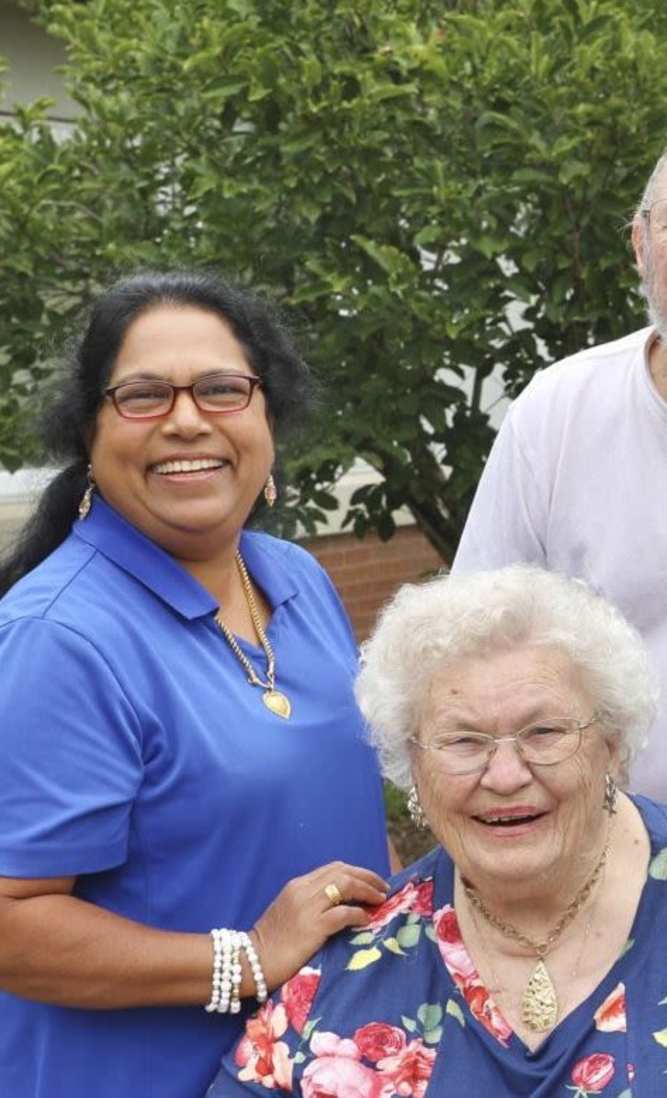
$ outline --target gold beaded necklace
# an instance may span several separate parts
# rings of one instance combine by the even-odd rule
[[[215,620],[234,654],[246,672],[248,684],[258,686],[263,689],[262,699],[267,708],[275,714],[285,719],[289,719],[291,712],[291,703],[286,695],[275,688],[275,654],[264,630],[254,596],[249,576],[241,554],[237,551],[235,560],[240,576],[243,590],[253,625],[267,660],[266,681],[262,680],[241,648],[233,634],[222,619],[220,608],[216,613]]]

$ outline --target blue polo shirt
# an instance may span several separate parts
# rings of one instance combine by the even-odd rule
[[[357,647],[336,592],[317,562],[299,547],[259,533],[243,533],[240,547],[250,574],[273,608],[267,632],[276,654],[278,687],[290,697],[294,711],[288,722],[267,710],[214,621],[216,605],[210,594],[169,556],[98,498],[87,520],[77,523],[68,539],[0,601],[0,875],[19,877],[77,876],[76,895],[143,924],[177,931],[206,932],[213,926],[249,928],[288,879],[337,858],[388,873],[381,784],[353,697]],[[34,1003],[0,992],[0,1096],[24,1098],[200,1098],[239,1027],[236,1020],[209,1015],[201,1008],[86,1011]],[[254,666],[265,669],[262,650],[239,640]]]

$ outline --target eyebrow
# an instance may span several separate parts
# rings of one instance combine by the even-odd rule
[[[447,708],[443,706],[438,709],[429,722],[429,727],[445,725],[451,726],[455,730],[464,730],[474,732],[484,732],[478,718],[470,715],[472,711],[468,711],[462,708],[458,709],[454,706]],[[551,716],[558,715],[555,709],[552,711],[541,704],[537,703],[530,706],[524,711],[522,717],[515,723],[521,728],[526,727],[535,721]]]
[[[130,382],[146,380],[164,382],[168,384],[175,384],[161,374],[144,369],[129,373],[112,383],[113,387]],[[257,377],[258,375],[252,373],[248,370],[244,371],[239,368],[233,367],[219,367],[221,368],[207,369],[195,377],[191,383],[193,384],[208,377],[212,377],[220,375],[241,376]]]

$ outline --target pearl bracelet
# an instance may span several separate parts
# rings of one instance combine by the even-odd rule
[[[265,979],[257,953],[249,936],[246,932],[239,932],[240,943],[246,955],[253,977],[255,985],[255,997],[259,1003],[265,1002],[268,997],[268,991]]]
[[[214,1012],[225,1013],[230,1009],[230,998],[233,986],[232,980],[233,949],[235,942],[235,932],[223,928],[210,930],[213,946],[213,959],[211,999],[204,1009],[210,1013]]]
[[[213,947],[213,958],[211,999],[204,1009],[209,1013],[238,1013],[241,1008],[240,988],[242,980],[241,951],[245,952],[254,981],[256,998],[259,1003],[266,1001],[268,994],[266,982],[257,953],[248,934],[242,931],[236,931],[223,928],[215,928],[210,931]]]

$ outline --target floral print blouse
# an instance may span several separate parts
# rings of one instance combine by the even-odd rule
[[[611,970],[592,994],[558,1025],[534,1053],[515,1035],[480,978],[462,940],[453,904],[454,864],[440,847],[395,878],[393,891],[363,931],[347,931],[335,937],[247,1022],[243,1037],[223,1061],[220,1072],[207,1092],[207,1098],[247,1098],[272,1092],[312,1098],[461,1098],[659,1098],[667,1095],[667,966],[664,961],[667,921],[667,808],[639,796],[634,799],[652,840],[649,871],[628,942]]]

